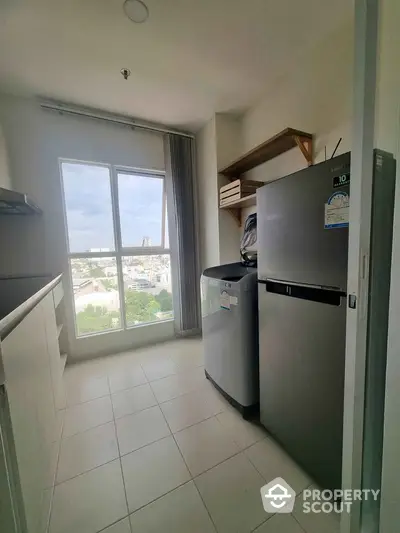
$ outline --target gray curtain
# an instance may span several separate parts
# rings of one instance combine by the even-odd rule
[[[174,310],[176,334],[184,336],[199,334],[201,330],[200,297],[200,278],[198,240],[197,204],[195,166],[195,148],[193,139],[175,134],[169,134],[166,138],[166,185],[169,209],[168,213],[170,236]]]

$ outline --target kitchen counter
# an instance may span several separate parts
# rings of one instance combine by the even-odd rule
[[[37,292],[31,296],[17,307],[0,320],[0,341],[3,341],[7,336],[48,293],[61,281],[62,274],[60,274]]]

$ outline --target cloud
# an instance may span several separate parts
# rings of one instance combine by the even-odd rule
[[[67,214],[68,232],[71,252],[82,252],[87,251],[91,248],[107,248],[114,249],[114,234],[111,199],[110,176],[108,167],[76,163],[63,162],[62,169]],[[119,206],[121,225],[122,240],[124,246],[141,246],[143,237],[149,237],[154,245],[161,245],[163,186],[163,179],[120,173],[118,177]]]

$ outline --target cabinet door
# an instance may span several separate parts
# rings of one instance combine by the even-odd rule
[[[10,533],[21,533],[23,529],[24,512],[21,497],[16,464],[15,451],[10,422],[8,405],[4,386],[0,386],[0,531]]]
[[[56,425],[52,378],[48,352],[47,335],[44,320],[45,313],[39,303],[8,336],[2,341],[1,346],[9,411],[16,454],[19,478],[25,510],[28,533],[36,533],[40,524],[42,501],[47,482],[52,445]]]
[[[50,292],[42,301],[40,305],[43,313],[47,342],[49,361],[51,372],[53,387],[54,402],[57,410],[65,409],[66,405],[66,401],[63,381],[57,326],[53,296]]]

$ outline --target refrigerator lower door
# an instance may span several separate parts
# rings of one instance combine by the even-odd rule
[[[291,297],[287,294],[269,293],[265,284],[259,284],[260,402],[260,417],[263,424],[297,462],[324,488],[341,488],[342,432],[344,381],[345,335],[346,309],[345,298],[341,297],[341,304],[337,305],[338,295],[328,296],[328,303],[306,300],[303,296]]]

